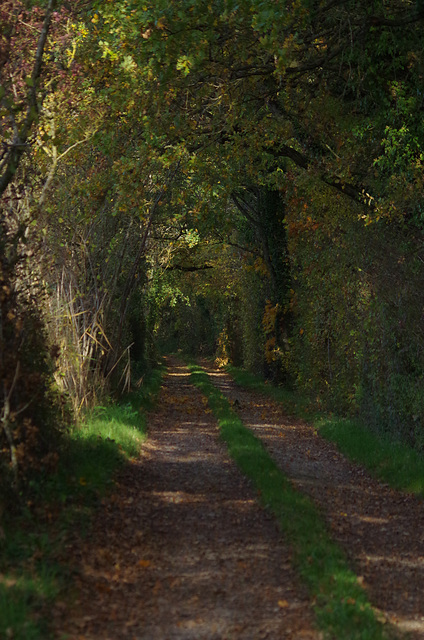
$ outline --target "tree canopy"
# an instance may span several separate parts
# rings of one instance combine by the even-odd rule
[[[217,0],[64,2],[8,0],[0,9],[0,157],[1,335],[3,476],[25,474],[48,411],[67,420],[61,398],[64,391],[75,413],[105,392],[130,388],[161,349],[184,349],[240,364],[295,387],[323,408],[362,415],[373,426],[423,446],[423,194],[423,4],[420,0],[291,0]],[[37,459],[54,461],[54,438],[39,437]]]

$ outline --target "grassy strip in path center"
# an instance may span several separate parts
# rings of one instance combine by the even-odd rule
[[[317,624],[326,637],[347,640],[381,640],[389,638],[389,627],[384,625],[368,601],[366,594],[358,582],[357,576],[350,570],[346,559],[340,547],[331,539],[323,519],[310,499],[293,488],[288,479],[277,466],[260,441],[244,425],[222,393],[212,384],[206,372],[196,365],[190,365],[191,381],[208,399],[209,405],[218,421],[222,438],[226,443],[230,454],[244,474],[252,481],[258,492],[262,503],[274,513],[282,530],[292,545],[294,563],[309,589],[315,605]]]

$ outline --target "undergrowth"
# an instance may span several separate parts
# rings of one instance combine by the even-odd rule
[[[294,554],[294,560],[299,572],[308,586],[315,604],[317,623],[327,637],[348,640],[381,640],[388,637],[382,623],[377,617],[355,575],[350,569],[343,553],[327,532],[325,522],[310,499],[294,489],[288,480],[269,455],[259,439],[245,427],[227,400],[217,388],[213,386],[205,372],[199,367],[191,364],[190,368],[192,381],[208,399],[210,407],[218,420],[221,436],[226,443],[230,454],[243,472],[254,483],[263,504],[273,512],[292,546]]]
[[[235,367],[228,367],[228,371],[238,385],[257,391],[283,404],[287,412],[305,419],[316,428],[323,437],[335,443],[343,454],[351,460],[359,463],[367,468],[371,474],[394,488],[424,496],[424,457],[416,450],[406,444],[381,433],[377,433],[369,429],[357,419],[346,419],[331,415],[325,415],[310,409],[304,399],[292,392],[269,384],[259,377]]]
[[[49,607],[61,590],[65,590],[70,578],[59,562],[67,536],[77,528],[79,532],[86,530],[101,499],[113,485],[115,471],[128,460],[138,454],[142,442],[146,436],[146,422],[145,411],[151,409],[161,384],[163,369],[157,369],[143,381],[143,386],[120,402],[96,408],[86,413],[80,425],[72,427],[63,449],[57,473],[47,478],[39,477],[31,483],[31,494],[22,498],[22,504],[15,514],[5,514],[4,531],[0,528],[0,638],[19,640],[46,640],[49,636],[48,625]]]

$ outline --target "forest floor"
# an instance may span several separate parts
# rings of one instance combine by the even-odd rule
[[[74,588],[57,602],[50,615],[55,637],[76,640],[243,640],[282,639],[319,640],[322,636],[315,626],[313,603],[291,564],[292,550],[277,527],[273,516],[259,504],[255,490],[236,467],[219,437],[217,423],[200,392],[190,383],[188,369],[171,359],[156,410],[149,416],[149,436],[140,458],[128,465],[118,478],[114,492],[104,500],[86,540],[81,541],[77,535],[68,545],[63,558],[74,574]],[[371,602],[388,623],[414,640],[424,637],[424,511],[420,499],[393,490],[371,478],[367,472],[347,461],[333,445],[322,439],[313,428],[284,414],[283,407],[259,394],[238,388],[227,374],[203,363],[212,380],[236,407],[243,421],[263,442],[271,455],[297,488],[310,496],[320,509],[335,540],[341,545]]]

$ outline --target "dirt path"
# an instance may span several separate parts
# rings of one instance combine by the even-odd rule
[[[224,446],[219,442],[216,422],[207,410],[199,392],[189,384],[187,370],[171,362],[159,402],[159,408],[149,419],[149,440],[142,457],[122,474],[115,494],[106,502],[98,515],[89,540],[79,544],[77,540],[67,551],[76,571],[75,592],[64,602],[59,602],[52,613],[57,639],[65,633],[73,640],[202,640],[319,639],[308,597],[290,566],[290,552],[277,530],[273,520],[257,503],[252,489],[228,457]]]
[[[295,486],[312,497],[321,509],[335,538],[346,551],[358,576],[362,577],[372,603],[379,608],[390,622],[400,630],[410,632],[410,639],[424,639],[424,506],[422,501],[412,496],[395,491],[375,481],[363,469],[348,462],[333,445],[317,436],[313,428],[284,415],[282,406],[260,395],[238,388],[228,375],[203,363],[213,381],[230,400],[237,400],[238,412],[243,421],[264,443],[279,466],[292,480]]]

